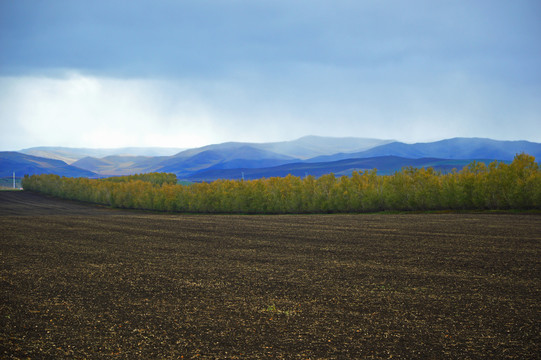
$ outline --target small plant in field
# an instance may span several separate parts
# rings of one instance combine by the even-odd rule
[[[288,317],[289,317],[297,313],[297,311],[291,310],[284,310],[278,309],[274,303],[270,305],[269,305],[264,309],[262,311],[270,314],[277,315],[285,315]]]

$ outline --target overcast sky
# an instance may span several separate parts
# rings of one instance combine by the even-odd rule
[[[541,142],[541,0],[471,0],[351,0],[263,0],[93,1],[51,0],[46,1],[0,0],[0,150],[15,150],[36,146],[107,147],[141,146],[192,147],[228,141],[264,142],[294,139],[306,135],[371,137],[413,142],[422,142],[460,136]]]

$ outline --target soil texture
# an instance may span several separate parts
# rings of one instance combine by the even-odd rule
[[[169,359],[190,358],[213,359],[479,359],[535,359],[541,352],[541,216],[537,214],[387,214],[263,216],[162,214],[117,210],[54,199],[26,192],[0,192],[0,357],[10,359],[136,359]]]

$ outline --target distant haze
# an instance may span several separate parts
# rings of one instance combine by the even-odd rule
[[[153,1],[100,0],[87,2],[56,0],[42,1],[0,1],[0,150],[16,150],[39,146],[59,146],[95,148],[146,147],[190,148],[229,141],[262,142],[291,140],[307,135],[392,139],[405,142],[425,142],[455,137],[474,137],[541,142],[541,1],[531,0],[430,1],[426,0],[308,1],[221,1],[217,0]]]

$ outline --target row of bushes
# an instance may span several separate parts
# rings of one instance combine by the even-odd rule
[[[130,182],[140,180],[144,182],[148,182],[155,185],[172,184],[177,184],[177,178],[175,174],[167,173],[146,173],[144,174],[139,174],[124,176],[120,176],[107,178],[107,181],[114,182]]]
[[[431,169],[406,168],[389,176],[378,176],[376,170],[353,172],[352,176],[335,177],[332,173],[316,179],[310,175],[302,179],[291,175],[283,178],[278,177],[246,181],[225,180],[187,185],[177,185],[175,175],[159,173],[104,179],[68,178],[55,175],[34,175],[23,179],[24,190],[36,191],[58,197],[102,204],[114,207],[169,211],[205,213],[310,213],[333,212],[363,212],[389,210],[492,209],[533,209],[541,207],[541,171],[534,157],[520,153],[510,165],[496,161],[487,165],[481,162],[473,162],[460,171],[442,174]]]

